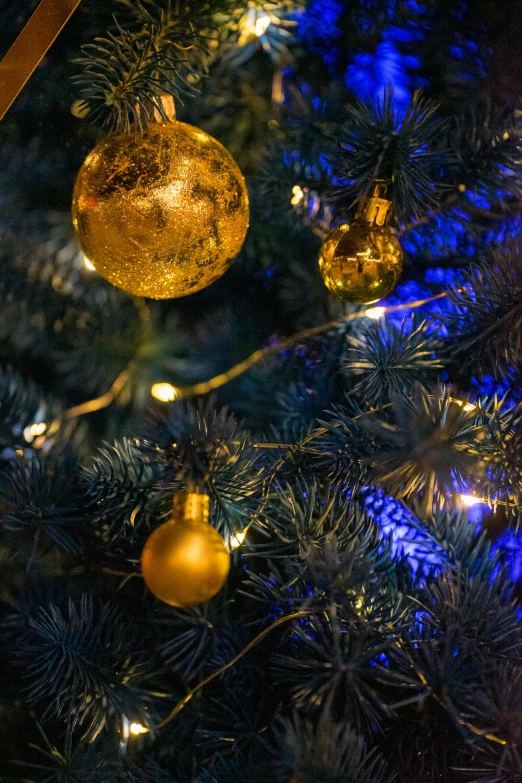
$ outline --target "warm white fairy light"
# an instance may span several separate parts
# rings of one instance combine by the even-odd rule
[[[297,206],[301,202],[304,197],[304,193],[299,185],[295,185],[292,190],[293,196],[290,203],[294,206]]]
[[[381,306],[370,308],[365,311],[364,315],[369,318],[373,320],[377,320],[383,317],[386,312],[386,308]]]
[[[143,734],[148,733],[149,729],[138,723],[134,722],[131,722],[129,728],[130,734],[135,735],[139,735]]]
[[[230,545],[231,549],[235,549],[239,547],[243,542],[245,538],[246,534],[246,532],[237,532],[230,540]]]
[[[46,422],[36,422],[30,425],[29,425],[24,428],[23,433],[24,438],[28,443],[32,443],[34,439],[42,435],[45,431],[47,427]]]
[[[459,497],[461,504],[467,507],[471,507],[478,504],[486,502],[480,498],[476,497],[472,495],[465,494],[461,494]]]
[[[162,402],[167,402],[174,401],[178,397],[179,393],[177,389],[172,384],[165,382],[155,383],[151,388],[151,393],[154,398]]]

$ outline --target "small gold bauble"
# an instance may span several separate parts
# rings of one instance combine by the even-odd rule
[[[218,592],[226,581],[230,565],[230,557],[225,543],[217,531],[208,524],[208,496],[195,493],[184,493],[176,497],[170,520],[159,527],[149,536],[142,553],[141,563],[143,576],[148,587],[156,597],[168,604],[179,607],[193,606],[206,602]]]
[[[73,222],[83,252],[99,273],[116,286],[135,295],[158,299],[180,297],[200,290],[219,278],[229,267],[242,247],[249,223],[249,206],[247,189],[241,171],[229,153],[217,140],[195,127],[175,121],[149,124],[146,134],[122,133],[103,139],[86,158],[78,174],[73,194]]]
[[[324,282],[331,292],[341,298],[354,303],[370,304],[377,301],[391,292],[398,282],[402,269],[402,249],[396,237],[388,226],[375,227],[363,222],[356,221],[350,225],[342,225],[333,230],[324,241],[320,252],[319,265]]]
[[[372,196],[361,199],[356,217],[352,225],[344,224],[334,229],[326,238],[321,248],[319,260],[319,266],[325,284],[332,293],[353,303],[369,304],[377,301],[391,292],[398,282],[402,269],[403,251],[393,229],[388,225],[392,212],[392,202],[385,198],[386,186],[383,182],[375,182]]]

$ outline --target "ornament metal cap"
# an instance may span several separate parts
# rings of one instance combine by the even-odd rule
[[[374,226],[383,226],[388,224],[392,215],[392,202],[386,198],[388,186],[385,181],[378,180],[373,185],[371,195],[360,199],[357,212],[355,218],[368,223]]]
[[[207,494],[196,491],[186,491],[174,494],[171,516],[172,521],[193,525],[200,524],[207,525],[209,520],[209,511],[210,499]]]

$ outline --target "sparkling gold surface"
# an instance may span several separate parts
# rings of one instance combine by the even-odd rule
[[[73,199],[73,222],[83,251],[99,273],[113,284],[135,295],[158,299],[180,297],[204,288],[221,276],[229,267],[243,244],[249,221],[249,204],[245,181],[235,161],[220,143],[199,129],[180,122],[150,125],[148,135],[120,134],[111,136],[100,142],[86,158],[77,177]]]
[[[149,537],[143,550],[141,563],[143,576],[148,587],[155,596],[166,603],[177,607],[198,605],[209,600],[220,590],[226,580],[230,564],[229,553],[223,540],[217,531],[208,524],[208,496],[190,493],[185,496],[181,496],[174,505],[171,520],[157,528]]]
[[[369,304],[377,301],[392,291],[399,279],[402,269],[403,252],[398,240],[388,225],[378,226],[362,221],[357,220],[350,225],[342,225],[334,229],[326,238],[321,248],[319,260],[319,266],[325,284],[332,293],[353,303]]]

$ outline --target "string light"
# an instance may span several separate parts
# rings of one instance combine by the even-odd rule
[[[379,307],[370,308],[365,311],[365,316],[373,320],[377,320],[383,317],[386,312],[386,308],[381,306],[377,306]]]
[[[165,382],[156,383],[152,386],[151,391],[152,396],[156,399],[162,402],[170,402],[175,400],[179,396],[179,392],[174,386],[169,383]]]
[[[243,542],[245,538],[246,534],[246,532],[239,532],[234,535],[230,540],[230,547],[231,549],[235,549],[239,547]]]
[[[149,729],[138,723],[134,722],[132,722],[129,728],[130,734],[135,735],[139,735],[144,734],[149,732]]]
[[[217,376],[191,386],[175,387],[167,383],[154,384],[151,389],[151,394],[157,399],[164,402],[206,394],[226,384],[241,375],[259,362],[304,340],[344,326],[348,323],[361,318],[368,317],[368,313],[379,308],[370,308],[301,331],[255,351],[248,357]],[[133,361],[119,375],[105,394],[68,409],[62,418],[69,420],[105,408],[114,402],[129,380],[137,362]],[[384,307],[385,313],[392,313],[416,308],[448,296],[448,292],[442,292],[428,298],[411,302]],[[62,419],[57,419],[51,425],[51,429],[57,430]]]
[[[44,422],[34,423],[24,428],[23,432],[24,438],[28,443],[32,443],[34,439],[43,434],[47,428],[47,424]]]
[[[294,206],[296,206],[303,200],[304,196],[304,192],[299,185],[295,185],[292,190],[293,196],[290,203]]]
[[[459,495],[460,503],[466,507],[471,507],[475,505],[485,503],[485,501],[480,498],[470,495],[464,494]]]

